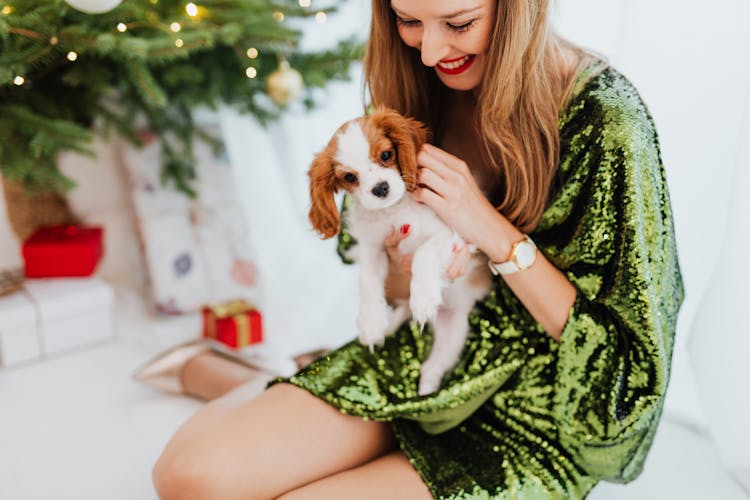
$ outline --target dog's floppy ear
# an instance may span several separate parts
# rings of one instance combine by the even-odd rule
[[[326,149],[318,154],[313,161],[309,170],[311,205],[309,212],[309,219],[314,229],[325,239],[335,236],[340,231],[340,216],[334,198],[337,187],[330,145]]]
[[[412,118],[406,117],[391,109],[385,108],[379,108],[371,117],[380,128],[384,131],[386,135],[395,145],[397,152],[397,159],[402,177],[406,185],[407,191],[413,191],[417,186],[417,155],[423,144],[429,140],[429,131],[424,124]]]

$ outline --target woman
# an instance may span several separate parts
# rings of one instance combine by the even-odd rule
[[[214,400],[189,420],[171,440],[154,468],[155,487],[162,498],[583,498],[599,480],[629,481],[639,474],[660,416],[667,383],[676,318],[683,296],[669,197],[653,122],[634,88],[622,75],[549,31],[547,0],[374,0],[371,35],[364,66],[373,104],[389,106],[429,124],[436,140],[419,153],[421,187],[413,193],[502,270],[493,290],[470,315],[471,332],[459,362],[434,395],[417,397],[419,366],[429,349],[431,337],[406,323],[373,354],[355,341],[322,357],[288,379],[279,379],[257,398],[237,401],[239,394]],[[247,379],[247,370],[228,361],[205,355],[192,358],[183,369],[183,383],[208,399]],[[403,227],[384,242],[391,258],[388,287],[391,298],[405,294],[409,256],[399,255],[395,245],[409,233]],[[448,275],[462,275],[468,251],[459,248]],[[341,253],[355,243],[343,232]]]

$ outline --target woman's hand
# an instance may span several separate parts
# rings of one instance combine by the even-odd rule
[[[472,243],[484,251],[489,229],[500,215],[483,194],[473,177],[466,162],[430,144],[425,144],[419,152],[417,159],[420,166],[418,176],[419,187],[411,194],[413,199],[430,207],[444,222],[461,235],[466,242]],[[462,258],[468,263],[469,251],[465,250],[466,255]],[[458,266],[455,259],[451,267],[455,271]]]
[[[412,255],[401,253],[398,248],[399,243],[409,235],[409,225],[404,225],[399,230],[395,229],[384,239],[384,245],[389,261],[389,267],[385,285],[385,292],[387,301],[393,305],[396,300],[403,299],[408,299],[410,295],[410,290]]]
[[[401,241],[408,237],[410,232],[410,225],[405,225],[398,229],[394,229],[384,240],[384,246],[389,259],[389,269],[386,281],[386,295],[388,302],[392,303],[397,299],[407,299],[410,295],[411,272],[413,255],[401,253],[398,247]],[[452,249],[454,256],[445,273],[446,277],[452,281],[465,274],[470,258],[469,246],[465,244],[455,245]]]

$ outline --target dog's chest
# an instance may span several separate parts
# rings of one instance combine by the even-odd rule
[[[349,215],[349,230],[353,237],[359,241],[381,244],[387,235],[394,229],[400,230],[405,225],[409,225],[409,238],[405,240],[417,247],[429,237],[452,232],[437,216],[430,208],[415,202],[407,196],[394,206],[375,211],[366,209],[355,201],[352,205]]]

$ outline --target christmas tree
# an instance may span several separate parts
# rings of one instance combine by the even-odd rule
[[[137,130],[146,127],[158,135],[163,151],[162,180],[189,194],[193,172],[192,143],[196,137],[204,138],[194,120],[195,109],[203,107],[216,108],[221,102],[257,117],[263,123],[277,116],[297,92],[304,92],[303,101],[308,107],[315,105],[311,89],[324,86],[330,79],[347,79],[350,63],[361,56],[361,45],[354,40],[345,40],[326,52],[308,53],[299,52],[300,31],[291,27],[291,20],[313,18],[320,23],[338,4],[313,9],[309,0],[124,0],[26,0],[0,0],[0,171],[6,178],[19,181],[30,189],[66,190],[72,183],[57,170],[56,157],[63,150],[86,152],[93,133],[115,129],[119,134],[138,144]]]

